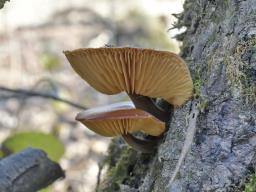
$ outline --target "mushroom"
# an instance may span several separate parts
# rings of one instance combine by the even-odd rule
[[[193,87],[190,73],[184,61],[177,55],[173,53],[165,51],[159,51],[148,49],[122,47],[124,48],[87,48],[64,52],[67,58],[76,72],[93,87],[100,92],[111,95],[125,91],[134,103],[136,107],[145,111],[153,115],[161,121],[168,122],[172,114],[173,107],[180,106],[191,97]],[[156,102],[157,97],[164,100],[168,107],[164,109]]]
[[[127,143],[135,149],[142,152],[147,153],[153,152],[157,145],[157,141],[142,140],[135,137],[130,133],[138,132],[142,132],[152,136],[159,136],[164,132],[165,128],[165,123],[161,121],[145,111],[138,109],[134,108],[133,102],[122,102],[114,104],[95,108],[91,109],[81,112],[76,116],[76,120],[80,121],[82,123],[87,127],[98,134],[103,136],[110,137],[117,136],[121,135]]]

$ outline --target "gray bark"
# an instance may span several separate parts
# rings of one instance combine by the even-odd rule
[[[232,191],[242,191],[243,182],[255,167],[256,145],[256,0],[187,0],[184,5],[184,12],[177,16],[179,20],[175,27],[187,27],[186,32],[176,37],[184,42],[181,55],[187,62],[194,80],[195,94],[201,102],[200,107],[200,113],[197,120],[197,132],[190,150],[181,166],[179,174],[171,185],[170,180],[174,171],[182,149],[187,130],[186,117],[189,113],[190,101],[180,109],[176,109],[173,120],[170,125],[170,129],[159,148],[157,153],[150,156],[123,149],[118,142],[110,148],[111,155],[109,160],[110,172],[101,185],[99,191],[103,191],[162,192],[200,192],[221,191],[225,192]],[[110,185],[115,185],[114,190]],[[123,168],[119,168],[122,164]]]
[[[58,164],[53,162],[47,158],[46,153],[41,150],[29,148],[17,154],[11,155],[5,158],[0,161],[0,192],[35,192],[41,189],[46,187],[52,183],[59,178],[64,178],[64,173]]]

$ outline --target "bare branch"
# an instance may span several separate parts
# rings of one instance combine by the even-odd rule
[[[37,149],[28,148],[28,149],[16,154],[11,155],[5,158],[0,161],[0,192],[34,192],[46,187],[52,183],[59,178],[64,178],[64,173],[60,166],[56,163],[48,159],[46,153],[41,150]]]
[[[97,180],[96,187],[95,191],[98,191],[100,186],[101,180],[102,170],[104,166],[104,163],[98,163],[98,168],[99,168],[97,176]]]
[[[83,110],[87,109],[86,107],[81,105],[65,99],[59,97],[54,95],[40,92],[30,90],[20,89],[11,89],[6,87],[0,86],[0,91],[12,93],[14,93],[14,95],[9,96],[12,97],[20,97],[18,96],[27,97],[39,97],[47,99],[50,99],[62,102],[79,109],[83,109]]]

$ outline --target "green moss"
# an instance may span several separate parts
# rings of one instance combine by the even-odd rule
[[[104,177],[104,178],[100,185],[96,191],[99,192],[115,192],[120,191],[120,185],[122,184],[131,186],[136,189],[140,185],[142,181],[145,176],[146,171],[154,154],[145,154],[139,153],[134,150],[128,146],[122,146],[124,145],[120,139],[114,139],[109,148],[109,156],[104,160],[105,166],[108,166],[108,170]]]
[[[199,107],[200,112],[206,112],[204,111],[208,108],[209,104],[208,100],[205,99],[207,98],[201,98],[201,99]]]
[[[0,159],[4,157],[4,155],[3,151],[0,150]]]
[[[252,175],[248,183],[244,185],[246,186],[245,187],[244,192],[255,192],[256,190],[256,175],[254,175],[256,174]]]
[[[200,100],[200,104],[199,109],[201,112],[204,112],[206,108],[207,108],[209,103],[208,102],[208,98],[207,96],[202,94],[201,91],[202,87],[206,84],[207,81],[203,79],[202,73],[200,68],[198,67],[197,67],[193,74],[194,74],[193,79],[194,79],[193,83],[194,89],[194,98],[196,98]],[[206,69],[210,71],[209,67],[212,67],[208,65],[208,69]]]
[[[134,150],[130,149],[127,147],[123,152],[121,157],[119,161],[117,162],[116,166],[111,169],[110,172],[110,177],[112,177],[112,180],[119,184],[128,176],[128,173],[127,168],[131,162],[130,161],[131,158],[129,157],[132,155],[133,151]]]
[[[21,132],[13,135],[5,140],[2,144],[2,150],[5,156],[9,155],[10,154],[18,152],[25,149],[26,148],[30,147],[37,148],[41,149],[46,152],[49,158],[54,161],[58,161],[62,156],[64,153],[64,145],[56,138],[52,135],[39,132]]]
[[[46,188],[39,191],[40,192],[51,192],[51,188],[49,187]]]
[[[125,147],[122,151],[119,159],[116,164],[109,168],[109,170],[106,176],[106,180],[103,182],[103,186],[97,191],[109,192],[113,192],[121,190],[120,189],[119,185],[123,183],[125,179],[128,179],[129,177],[129,166],[133,164],[136,158],[134,158],[135,156],[135,152],[131,149],[129,147]],[[111,180],[111,185],[110,183]]]
[[[200,96],[200,91],[202,84],[202,83],[201,79],[198,79],[194,81],[194,95],[196,96]]]
[[[244,58],[243,58],[246,54],[248,50],[254,49],[256,46],[256,37],[255,37],[248,39],[238,42],[236,47],[232,56],[226,56],[224,62],[226,66],[226,69],[227,77],[231,86],[230,86],[233,92],[237,94],[238,90],[239,92],[239,96],[241,96],[242,100],[247,106],[249,105],[253,107],[256,106],[256,90],[255,75],[253,74],[254,68],[253,70],[249,64],[248,66],[249,61]]]
[[[223,1],[226,7],[228,7],[229,3],[229,0],[225,0]]]
[[[201,88],[203,84],[203,82],[200,75],[200,71],[198,67],[197,67],[194,74],[195,74],[194,77],[193,86],[194,84],[194,96],[196,97],[200,97],[201,93]]]

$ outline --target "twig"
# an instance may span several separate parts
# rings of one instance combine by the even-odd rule
[[[190,149],[193,142],[193,139],[196,132],[196,122],[199,112],[198,106],[199,102],[200,101],[195,100],[193,101],[192,102],[192,107],[191,112],[189,115],[188,126],[186,135],[183,147],[177,164],[176,165],[176,166],[170,181],[168,185],[168,188],[170,188],[177,175],[184,160],[186,156],[186,155]]]
[[[0,192],[34,192],[46,187],[52,183],[56,180],[65,176],[63,171],[60,166],[56,163],[48,159],[46,153],[41,150],[29,148],[25,150],[16,154],[11,155],[5,158],[0,161]]]
[[[20,95],[24,97],[40,97],[48,99],[50,99],[62,102],[77,108],[80,109],[86,110],[87,109],[86,107],[81,105],[65,99],[58,97],[54,95],[40,92],[28,90],[22,89],[11,89],[6,87],[0,86],[0,91],[10,92],[16,94],[9,97],[17,97],[17,95]]]
[[[98,192],[99,190],[99,188],[101,180],[101,176],[103,167],[103,163],[98,163],[98,168],[99,168],[97,176],[97,180],[96,187],[95,191]]]

